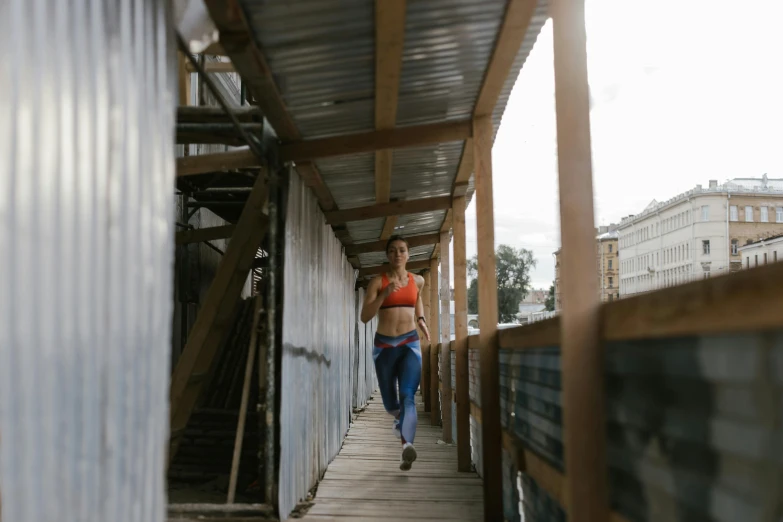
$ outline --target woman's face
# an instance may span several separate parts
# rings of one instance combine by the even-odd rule
[[[387,257],[392,267],[397,268],[405,265],[409,257],[408,247],[404,241],[398,240],[392,242],[387,249]]]

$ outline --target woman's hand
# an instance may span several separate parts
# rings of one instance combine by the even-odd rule
[[[430,335],[426,322],[420,319],[417,324],[424,334],[428,342],[431,342]]]
[[[401,288],[401,287],[400,283],[396,281],[390,281],[390,283],[384,288],[383,293],[384,299]]]

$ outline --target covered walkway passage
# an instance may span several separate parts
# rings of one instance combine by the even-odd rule
[[[109,0],[77,3],[67,10],[61,0],[4,0],[0,9],[0,48],[12,50],[0,64],[0,396],[0,517],[7,522],[115,522],[308,520],[464,520],[550,522],[772,521],[783,513],[783,263],[600,305],[596,273],[584,0]],[[491,148],[512,88],[545,22],[553,24],[561,235],[561,316],[529,325],[498,331],[493,189]],[[424,343],[417,461],[409,474],[397,471],[398,447],[376,397],[372,353],[376,323],[358,320],[368,279],[386,271],[385,242],[394,233],[405,235],[412,249],[408,269],[424,276],[423,302],[433,342]],[[468,336],[465,207],[476,205],[480,336]],[[454,273],[454,341],[450,336],[450,280]]]
[[[303,520],[315,522],[345,520],[349,516],[351,521],[415,522],[424,521],[483,521],[483,492],[481,480],[475,473],[461,473],[457,471],[457,450],[454,444],[445,444],[442,440],[442,429],[430,426],[423,408],[419,408],[419,416],[426,421],[419,426],[415,442],[420,455],[410,471],[399,471],[399,444],[390,430],[390,417],[384,410],[377,395],[359,415],[349,430],[339,454],[329,465],[319,485],[314,503]]]

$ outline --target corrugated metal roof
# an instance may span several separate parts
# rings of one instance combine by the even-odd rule
[[[241,0],[288,109],[302,135],[307,139],[374,130],[375,49],[374,4],[367,0]],[[470,118],[494,47],[507,4],[507,0],[408,0],[397,118],[397,126],[414,125]],[[457,142],[393,151],[391,198],[409,199],[450,194],[464,144]],[[339,208],[349,208],[370,205],[375,202],[374,153],[318,160],[317,165]],[[511,91],[546,19],[548,0],[538,0],[538,6],[493,112],[494,129],[497,133]],[[437,232],[446,214],[442,211],[415,216],[401,216],[404,234]],[[384,219],[347,224],[352,241],[379,239]],[[468,202],[472,197],[474,185],[471,178],[467,194]]]
[[[326,158],[316,161],[315,163],[334,198],[338,208],[345,209],[375,204],[375,184],[374,175],[375,153],[366,153],[355,155]]]
[[[374,78],[375,56],[374,3],[367,0],[300,0],[293,2],[286,0],[243,0],[242,2],[289,112],[303,136],[311,138],[374,130]]]
[[[391,187],[391,198],[410,199],[450,195],[451,191],[462,152],[464,142],[449,142],[432,146],[401,149],[396,149],[393,153]]]
[[[470,118],[505,10],[506,0],[412,0],[407,3],[405,38],[400,85],[397,124],[402,125],[430,123],[447,120]]]
[[[372,252],[372,253],[359,254],[359,259],[362,266],[373,266],[382,264],[388,262],[388,260],[385,252]],[[433,245],[423,245],[425,246],[412,247],[409,251],[409,261],[415,261],[430,258],[434,247]]]

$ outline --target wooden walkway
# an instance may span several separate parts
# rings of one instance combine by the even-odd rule
[[[457,451],[455,445],[448,446],[437,443],[442,433],[442,428],[430,426],[430,417],[419,404],[419,423],[415,441],[418,457],[410,471],[404,472],[399,469],[401,445],[392,432],[391,418],[384,410],[378,394],[365,410],[359,414],[350,429],[340,453],[329,466],[318,488],[313,506],[304,517],[304,521],[321,522],[344,520],[349,522],[370,521],[392,522],[471,521],[483,521],[483,492],[481,479],[474,473],[457,473]]]

